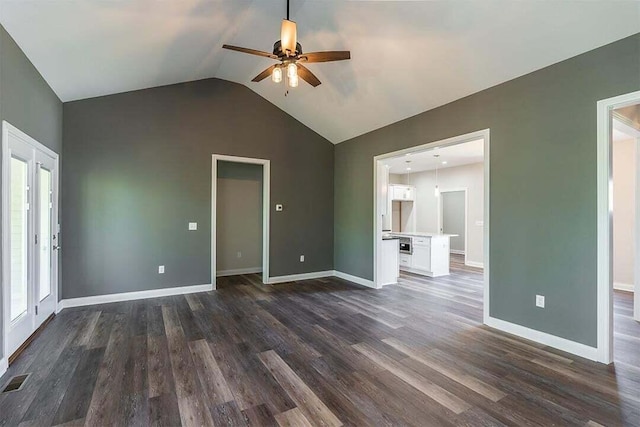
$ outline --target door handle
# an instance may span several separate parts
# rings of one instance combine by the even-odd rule
[[[61,248],[61,246],[59,245],[54,245],[53,248],[53,250],[60,250]]]

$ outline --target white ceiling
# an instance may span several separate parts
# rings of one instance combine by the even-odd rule
[[[484,158],[484,139],[463,143],[441,148],[430,149],[421,152],[402,155],[394,158],[386,159],[382,162],[389,168],[389,173],[398,174],[414,173],[438,169],[442,169],[483,162]]]
[[[279,36],[279,26],[285,12],[285,0],[195,0],[173,1],[143,0],[118,1],[56,0],[1,0],[0,20],[61,99],[67,101],[210,77],[216,77],[242,83],[333,142],[340,142],[611,42],[640,31],[640,2],[599,0],[589,1],[488,0],[390,1],[292,0],[291,18],[298,22],[298,38],[305,51],[350,49],[352,61],[308,65],[324,83],[315,89],[304,83],[284,97],[284,87],[270,82],[253,83],[249,80],[272,63],[269,59],[221,50],[223,42],[268,51]]]

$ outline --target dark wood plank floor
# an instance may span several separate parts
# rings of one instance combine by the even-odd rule
[[[312,280],[269,287],[262,285],[258,276],[242,276],[220,279],[220,289],[213,292],[63,310],[0,379],[0,385],[20,372],[32,374],[21,391],[0,395],[0,425],[169,425],[262,425],[305,426],[374,425],[465,426],[640,425],[640,325],[631,319],[631,295],[616,292],[615,307],[617,362],[605,367],[482,327],[482,271],[468,268],[455,259],[451,276],[435,279],[403,274],[401,284],[378,290],[361,288],[338,279]]]

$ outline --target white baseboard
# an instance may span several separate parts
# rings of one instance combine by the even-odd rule
[[[295,281],[308,280],[334,276],[334,271],[330,270],[329,271],[325,271],[306,273],[281,276],[270,277],[268,280],[268,284],[273,284],[291,282]]]
[[[220,270],[216,271],[216,277],[221,277],[238,275],[247,274],[262,273],[262,267],[253,267],[251,268],[234,269],[226,270]]]
[[[499,330],[560,350],[588,359],[595,361],[599,361],[597,348],[588,346],[580,343],[539,331],[526,327],[492,317],[488,317],[485,321],[486,325]]]
[[[373,281],[356,276],[351,275],[340,271],[334,271],[334,276],[363,286],[372,288],[376,288],[376,287]]]
[[[478,268],[484,268],[484,263],[480,262],[470,261],[466,261],[465,264],[466,266]]]
[[[214,287],[210,284],[204,284],[151,290],[130,292],[65,299],[58,302],[57,312],[67,308],[143,299],[202,292],[212,291]],[[366,287],[375,288],[372,281],[338,271],[330,270],[324,271],[307,273],[272,277],[268,278],[268,284],[273,284],[330,277],[338,277]],[[234,274],[249,274],[238,272]]]
[[[622,283],[618,282],[614,282],[613,284],[613,288],[616,290],[618,290],[630,292],[634,292],[634,285],[632,284]]]
[[[152,298],[168,296],[211,291],[213,288],[211,284],[205,284],[201,285],[195,285],[149,290],[111,294],[65,299],[59,301],[59,310],[66,308],[126,301]]]
[[[8,368],[8,361],[6,357],[5,357],[1,359],[0,360],[0,377],[5,374]],[[0,384],[1,387],[4,384]]]
[[[465,254],[465,250],[460,250],[450,249],[450,253],[453,254],[463,255]]]

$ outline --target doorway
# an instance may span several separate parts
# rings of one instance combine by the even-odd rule
[[[451,254],[464,255],[466,265],[467,261],[467,253],[466,249],[467,243],[467,209],[468,201],[466,188],[458,189],[444,189],[440,190],[441,197],[439,199],[440,204],[439,213],[439,227],[440,233],[453,235],[450,239],[450,250]]]
[[[245,274],[261,272],[263,284],[269,283],[269,214],[270,192],[270,160],[221,155],[212,155],[212,228],[211,244],[212,262],[211,267],[213,288],[216,289],[217,277],[222,275]],[[250,221],[254,230],[261,229],[261,248],[254,248],[250,238],[256,233],[242,237],[238,234],[235,239],[244,240],[246,244],[239,246],[234,246],[234,237],[228,234],[230,230],[219,227],[219,221],[225,218],[232,218],[233,214],[229,209],[250,209],[254,211],[259,207],[258,215],[262,215],[254,221]],[[251,178],[254,183],[249,183],[249,188],[237,182],[233,184],[226,182],[221,184],[218,179],[220,172],[230,171],[229,166],[235,165],[239,166],[234,173],[239,177]],[[243,198],[248,196],[247,189],[257,197],[261,197],[261,204],[248,206],[249,201]],[[255,188],[256,172],[251,166],[261,167],[261,191]],[[243,235],[250,232],[247,227],[243,228],[240,223],[235,229]],[[245,259],[256,259],[249,267],[241,264]],[[240,248],[248,245],[252,248],[247,250]],[[253,216],[255,212],[244,212]],[[261,266],[252,265],[256,262]],[[218,245],[225,244],[224,248]],[[261,258],[261,262],[256,261]]]
[[[635,166],[633,189],[635,195],[634,218],[632,218],[633,230],[627,230],[627,234],[631,234],[630,244],[640,249],[640,217],[638,207],[640,188],[640,177],[638,173],[640,162],[638,146],[640,142],[640,91],[597,102],[598,131],[597,184],[597,312],[598,317],[597,334],[598,339],[597,360],[603,363],[612,363],[614,359],[614,287],[616,277],[623,277],[624,273],[621,265],[616,265],[614,241],[614,220],[624,220],[624,215],[615,215],[614,161],[614,134],[621,132],[634,138],[635,152],[632,166]],[[640,262],[637,251],[634,251],[633,262],[633,319],[640,322],[640,279]],[[638,110],[637,127],[634,123],[636,119],[629,119],[621,116],[620,111],[625,109]],[[619,184],[617,190],[621,189]]]
[[[49,149],[8,123],[3,121],[2,194],[2,234],[3,268],[2,282],[4,355],[10,359],[25,344],[41,325],[56,312],[58,297],[58,253],[59,249],[58,202],[58,154]]]
[[[394,234],[392,228],[394,220],[392,201],[397,200],[413,203],[414,209],[422,219],[417,220],[417,229],[408,230],[425,234],[440,232],[439,214],[435,207],[442,192],[441,187],[451,190],[460,190],[470,186],[464,182],[482,182],[481,189],[474,190],[474,217],[468,218],[464,234],[468,236],[472,230],[476,244],[474,251],[480,254],[482,262],[466,265],[482,268],[484,287],[483,310],[485,324],[489,316],[489,219],[490,133],[488,129],[376,156],[373,159],[374,188],[373,253],[374,278],[372,287],[380,288],[384,282],[382,278],[386,277],[385,256],[383,237],[385,233]],[[475,164],[473,170],[480,175],[465,175],[449,173],[458,166],[446,156],[441,156],[448,150],[454,151],[456,161],[460,160],[460,165]],[[480,145],[479,153],[467,157],[467,149],[475,145]],[[469,251],[469,241],[465,238],[465,252]],[[400,265],[404,265],[401,256]],[[423,156],[426,163],[421,163]],[[396,195],[396,189],[400,194]]]

